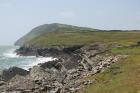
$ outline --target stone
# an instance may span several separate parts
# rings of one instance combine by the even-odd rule
[[[93,83],[93,81],[89,80],[85,81],[82,83],[85,85],[89,85]]]
[[[0,86],[4,85],[6,83],[4,81],[0,81]]]
[[[39,64],[38,65],[33,67],[28,71],[15,67],[9,69],[5,71],[4,70],[0,80],[2,81],[4,78],[5,82],[0,82],[0,93],[3,91],[9,92],[14,91],[19,91],[23,93],[28,93],[26,92],[33,93],[75,93],[82,88],[86,86],[94,83],[94,80],[83,80],[84,77],[86,77],[97,74],[98,73],[103,71],[113,63],[119,61],[117,60],[123,57],[121,56],[109,54],[105,52],[109,50],[108,45],[98,43],[94,43],[94,44],[84,46],[76,47],[64,48],[66,47],[60,48],[39,48],[35,49],[31,48],[28,50],[34,51],[37,56],[42,56],[46,57],[50,55],[53,55],[57,60],[46,62]],[[21,48],[21,50],[28,52],[30,51],[25,50],[27,49]],[[10,76],[10,77],[7,76],[11,75]]]
[[[30,74],[29,75],[32,80],[37,81],[45,79],[47,79],[51,78],[50,75],[50,73],[46,71],[44,71],[46,70],[39,66],[35,66],[30,70]]]
[[[25,76],[29,74],[29,72],[23,69],[16,67],[11,67],[11,68],[3,70],[1,76],[1,78],[5,81],[7,81],[13,78],[14,76],[18,75]]]

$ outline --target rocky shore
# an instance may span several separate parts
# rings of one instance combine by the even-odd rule
[[[48,57],[49,56],[56,58],[57,58],[57,60],[51,61],[44,63],[38,64],[38,65],[31,68],[27,71],[23,69],[17,67],[13,67],[2,71],[0,78],[0,93],[75,93],[79,90],[87,85],[97,82],[95,81],[88,80],[84,80],[84,77],[94,75],[103,71],[112,64],[116,62],[121,59],[127,57],[124,55],[114,55],[109,52],[110,50],[110,46],[105,44],[96,43],[91,45],[83,46],[84,45],[65,48],[29,48],[22,47],[17,50],[16,49],[17,54],[27,56],[32,55]]]

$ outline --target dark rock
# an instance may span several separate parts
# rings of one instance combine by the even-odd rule
[[[23,69],[16,67],[11,67],[11,68],[3,70],[1,76],[1,77],[4,81],[8,81],[9,80],[15,76],[17,75],[26,76],[28,73],[29,75],[29,72]]]
[[[26,56],[34,56],[38,55],[36,51],[36,49],[28,47],[21,47],[15,51],[17,54],[17,55]]]
[[[138,40],[137,45],[140,45],[140,41],[139,42]]]
[[[59,62],[62,62],[62,60],[53,60],[55,61],[51,61],[40,64],[40,68],[41,67],[45,69],[48,68],[48,69],[55,68],[56,68],[56,69],[60,67],[57,66]]]

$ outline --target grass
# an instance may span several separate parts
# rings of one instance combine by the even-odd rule
[[[113,48],[112,53],[119,54],[129,54],[129,57],[120,61],[120,62],[113,64],[109,69],[108,67],[105,71],[94,76],[87,77],[86,79],[95,80],[97,81],[93,84],[88,86],[79,92],[80,93],[140,93],[140,47],[136,47],[134,48],[122,48],[114,49]]]
[[[127,47],[129,48],[114,48],[110,51],[115,54],[129,55],[140,55],[140,47],[131,47],[133,48],[129,47],[131,48]]]
[[[135,44],[140,40],[140,32],[112,32],[96,31],[59,31],[55,32],[50,32],[37,37],[29,41],[28,44],[36,46],[44,47],[61,46],[69,46],[67,47],[71,46],[76,45],[90,44],[96,42],[101,42],[108,43],[112,44],[121,45],[127,46]]]
[[[126,47],[122,48],[113,48],[110,52],[114,54],[130,55],[125,59],[120,61],[120,62],[114,64],[109,68],[108,68],[102,73],[100,73],[94,76],[87,77],[86,79],[96,80],[97,81],[93,84],[88,86],[80,91],[79,93],[140,93],[140,47],[135,47],[131,48]],[[101,42],[109,44],[116,45],[126,46],[135,45],[139,40],[140,42],[140,32],[130,32],[132,31],[127,32],[123,32],[119,31],[115,32],[111,31],[112,32],[98,31],[74,31],[67,29],[60,29],[60,31],[54,32],[50,32],[37,37],[29,41],[28,44],[32,46],[47,47],[59,46],[63,46],[67,47],[75,45],[87,45],[96,42]]]

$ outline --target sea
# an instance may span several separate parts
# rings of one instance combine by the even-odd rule
[[[28,69],[34,66],[40,64],[38,63],[42,63],[50,61],[55,60],[55,58],[49,57],[42,57],[30,56],[26,57],[28,56],[20,56],[15,53],[15,50],[20,47],[14,46],[0,46],[0,71],[4,70],[2,69],[7,69],[14,66],[22,68],[26,70],[30,70]]]

